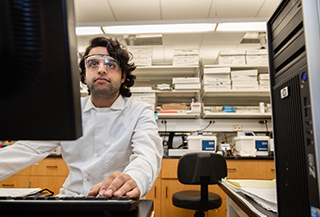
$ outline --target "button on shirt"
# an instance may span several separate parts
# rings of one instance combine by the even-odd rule
[[[162,141],[158,134],[157,126],[151,106],[144,102],[135,101],[131,98],[119,96],[110,108],[96,108],[92,102],[90,96],[81,99],[82,111],[83,136],[74,141],[47,142],[37,141],[20,141],[9,147],[0,150],[0,158],[2,163],[5,158],[12,160],[13,157],[18,160],[10,165],[14,168],[8,169],[0,169],[0,180],[1,180],[26,167],[44,158],[60,144],[62,156],[69,168],[69,174],[60,192],[60,196],[71,195],[69,196],[87,195],[92,186],[104,181],[109,174],[115,171],[120,171],[129,175],[135,180],[141,192],[140,196],[144,196],[151,188],[161,169],[162,150]],[[17,154],[22,158],[17,158]]]

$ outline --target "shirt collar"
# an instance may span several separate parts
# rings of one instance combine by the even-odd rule
[[[122,110],[125,106],[125,100],[123,96],[121,95],[119,95],[115,102],[114,102],[110,108],[111,109],[118,110]],[[83,111],[85,112],[90,110],[93,109],[97,109],[92,102],[91,97],[87,97],[90,98],[87,101]]]

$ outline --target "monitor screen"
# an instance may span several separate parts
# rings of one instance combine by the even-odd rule
[[[79,73],[77,61],[77,51],[75,29],[74,6],[72,0],[0,0],[0,53],[1,57],[0,86],[0,140],[74,140],[82,135],[80,100]]]

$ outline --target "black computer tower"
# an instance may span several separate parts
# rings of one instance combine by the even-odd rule
[[[319,0],[284,0],[267,23],[271,91],[272,111],[274,143],[278,209],[278,215],[283,217],[292,216],[318,216],[320,204],[319,201],[319,185],[320,137],[320,39]]]

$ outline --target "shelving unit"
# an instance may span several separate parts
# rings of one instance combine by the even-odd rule
[[[270,90],[234,90],[215,90],[211,91],[195,90],[175,90],[169,91],[153,90],[156,94],[157,102],[157,106],[168,103],[184,103],[188,105],[192,102],[192,99],[199,101],[205,105],[216,106],[226,105],[239,106],[257,105],[261,102],[270,103]],[[213,113],[206,112],[202,113],[157,113],[159,119],[170,119],[168,127],[172,128],[172,123],[180,129],[190,130],[202,128],[206,126],[209,119],[213,120],[217,119],[213,129],[207,129],[210,130],[217,131],[216,126],[219,130],[232,131],[232,124],[238,125],[242,125],[250,130],[251,128],[260,129],[258,130],[264,129],[255,119],[271,119],[271,113]],[[241,65],[242,66],[206,65],[202,66],[201,64],[198,66],[177,66],[167,65],[145,66],[138,66],[136,70],[132,73],[137,76],[135,86],[140,87],[153,87],[154,85],[164,83],[171,84],[173,77],[201,77],[203,74],[203,68],[208,67],[231,67],[232,70],[258,69],[258,73],[268,73],[268,66],[263,66],[259,65],[255,66]],[[162,130],[161,120],[158,120],[159,130]],[[248,123],[248,128],[246,124],[242,124],[245,118]]]
[[[236,90],[230,89],[232,90],[223,90],[201,91],[201,98],[204,105],[212,106],[223,105],[229,105],[233,106],[237,105],[240,106],[257,105],[261,102],[270,103],[270,90],[241,90]],[[229,67],[233,70],[244,70],[257,69],[259,74],[268,74],[268,65],[232,65],[228,66],[220,65],[205,65],[204,68],[216,68]]]

